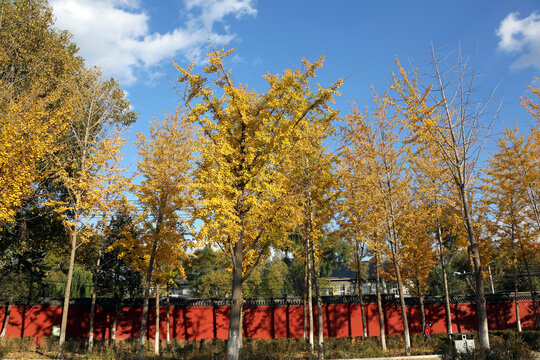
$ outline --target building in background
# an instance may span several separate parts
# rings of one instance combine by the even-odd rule
[[[323,295],[331,295],[336,296],[353,295],[355,294],[356,272],[345,266],[333,270],[329,277],[324,279]],[[376,283],[375,264],[364,262],[365,267],[367,270],[367,276],[364,276],[364,280],[362,283],[362,290],[364,295],[376,295]],[[396,283],[386,281],[381,275],[381,294],[385,295],[388,294],[398,295],[398,288]],[[405,285],[404,290],[404,296],[411,296],[409,289]],[[383,265],[388,268],[391,264]]]

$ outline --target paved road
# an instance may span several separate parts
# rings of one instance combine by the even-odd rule
[[[405,356],[391,357],[371,358],[367,358],[347,359],[330,359],[333,360],[440,360],[442,356],[438,355],[418,355],[416,356]]]
[[[403,356],[393,357],[371,358],[366,358],[346,359],[329,359],[332,360],[439,360],[443,358],[439,355],[418,355],[416,356]],[[540,360],[540,352],[533,352],[535,360]]]

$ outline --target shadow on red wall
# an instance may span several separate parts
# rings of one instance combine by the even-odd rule
[[[302,337],[303,332],[303,309],[301,305],[274,305],[244,306],[243,315],[243,336],[268,339],[285,337],[294,338]],[[229,306],[170,306],[170,333],[172,338],[184,340],[227,338]],[[13,305],[6,334],[10,337],[33,337],[39,343],[41,337],[51,336],[52,326],[59,326],[61,319],[61,306],[45,305]],[[115,309],[118,309],[116,331],[116,336],[119,340],[139,337],[141,308],[137,306],[116,307],[112,306],[98,306],[96,311],[94,335],[96,339],[108,339],[112,337]],[[323,305],[324,337],[359,337],[363,335],[363,330],[360,303],[337,303]],[[501,329],[516,328],[515,302],[511,301],[494,301],[487,304],[489,329]],[[452,303],[451,307],[453,327],[453,332],[470,332],[477,330],[476,304],[472,303]],[[89,306],[71,305],[69,310],[67,336],[74,338],[87,338],[89,329]],[[403,330],[400,306],[396,303],[387,301],[383,303],[386,334],[401,334]],[[433,332],[446,332],[446,326],[444,305],[440,304],[425,305],[426,321],[433,323]],[[379,336],[379,323],[376,303],[365,303],[364,308],[366,316],[368,336]],[[536,328],[534,311],[531,300],[521,300],[519,304],[521,323],[524,328]],[[407,308],[410,332],[414,333],[422,333],[421,316],[419,306],[410,304]],[[155,308],[150,308],[148,318],[147,337],[155,338]],[[166,339],[167,307],[160,307],[160,338]],[[7,306],[1,306],[0,311],[0,324],[3,323]],[[314,306],[314,332],[317,333],[317,312]]]

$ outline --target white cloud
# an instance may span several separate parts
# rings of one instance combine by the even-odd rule
[[[185,0],[185,9],[188,13],[187,20],[184,25],[165,33],[151,33],[149,27],[149,15],[140,7],[140,0],[51,0],[53,11],[57,19],[56,23],[59,28],[68,30],[74,35],[74,40],[80,49],[79,54],[85,58],[88,64],[100,66],[105,75],[118,77],[124,84],[133,84],[137,79],[137,74],[140,69],[148,70],[165,60],[178,56],[200,59],[204,49],[210,41],[216,44],[223,44],[231,41],[234,35],[228,32],[218,33],[214,29],[216,23],[222,23],[227,16],[240,17],[246,15],[254,16],[258,13],[252,4],[254,0]]]
[[[213,23],[223,20],[227,15],[234,15],[238,18],[244,15],[257,15],[257,10],[252,5],[252,0],[185,0],[187,10],[192,10],[196,8],[201,8],[201,14],[200,19],[207,29],[211,28]]]
[[[540,69],[540,14],[534,12],[526,18],[519,19],[519,13],[510,13],[501,23],[496,33],[500,38],[499,45],[499,49],[505,52],[518,55],[518,59],[511,65],[511,69],[523,69],[531,66]]]

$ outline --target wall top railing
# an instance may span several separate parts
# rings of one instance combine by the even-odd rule
[[[244,306],[279,306],[302,305],[303,301],[302,297],[290,296],[266,298],[250,298],[244,299]],[[170,306],[228,306],[230,303],[230,299],[222,298],[190,298],[170,297]],[[97,298],[97,305],[106,307],[123,306],[142,306],[143,302],[142,298],[125,299],[103,298]],[[356,295],[347,295],[343,296],[322,296],[322,304],[356,304],[360,303],[360,298]],[[64,299],[40,298],[30,304],[21,298],[12,302],[17,305],[28,305],[61,306]],[[487,303],[505,302],[514,301],[514,293],[499,293],[497,294],[486,294],[486,299]],[[450,296],[450,304],[469,303],[475,303],[475,297],[466,295]],[[424,299],[424,305],[443,305],[445,301],[443,296],[426,296]],[[71,305],[80,306],[90,306],[91,298],[77,298],[69,300]],[[381,295],[382,302],[386,304],[398,304],[399,299],[396,295]],[[405,297],[406,306],[420,305],[419,297]],[[518,294],[517,301],[533,300],[531,294],[523,292]],[[364,303],[376,303],[376,295],[364,295],[363,298]],[[8,304],[8,299],[0,299],[0,305],[4,305]],[[160,306],[166,306],[166,299],[162,298],[160,301]],[[155,299],[150,298],[150,306],[155,306]],[[539,299],[538,294],[534,298]]]

